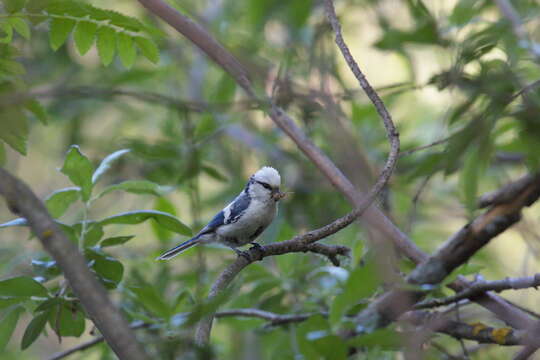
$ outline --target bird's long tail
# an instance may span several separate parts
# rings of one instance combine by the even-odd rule
[[[199,243],[199,236],[196,236],[186,241],[167,251],[162,254],[158,257],[157,256],[156,260],[168,260],[172,258],[187,249]]]

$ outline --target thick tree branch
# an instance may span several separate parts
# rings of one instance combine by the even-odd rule
[[[475,341],[479,343],[495,344],[509,346],[523,344],[526,335],[525,331],[508,328],[495,328],[479,323],[469,324],[449,319],[447,315],[436,313],[432,313],[421,311],[416,311],[405,314],[400,320],[422,327],[428,326],[430,331],[445,333],[446,334],[457,339],[463,339]]]
[[[439,283],[453,270],[465,262],[492,239],[519,221],[522,208],[529,206],[537,200],[540,195],[540,174],[532,176],[526,176],[527,182],[511,201],[493,206],[455,234],[431,256],[415,268],[406,279],[410,284],[421,285],[434,285]],[[409,309],[426,294],[422,291],[395,289],[386,293],[373,302],[356,317],[357,329],[367,331],[385,326]],[[529,324],[521,324],[520,328],[527,327]],[[350,336],[363,331],[354,331]]]
[[[107,296],[107,292],[88,268],[85,259],[79,252],[77,248],[60,230],[48,213],[44,205],[26,185],[11,175],[4,169],[0,167],[0,193],[6,200],[9,207],[13,212],[26,218],[33,232],[41,242],[44,248],[49,252],[60,268],[86,311],[113,350],[120,359],[147,359],[146,354],[138,343],[128,324]]]
[[[470,299],[482,293],[489,291],[501,292],[502,291],[512,289],[522,289],[540,286],[540,273],[532,276],[516,278],[507,278],[502,280],[488,281],[474,281],[469,287],[453,296],[439,299],[430,299],[419,303],[414,306],[417,309],[430,308],[448,305],[464,299]]]

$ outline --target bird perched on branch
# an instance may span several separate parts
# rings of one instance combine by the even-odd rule
[[[249,243],[259,247],[254,241],[267,227],[273,220],[277,212],[277,202],[286,195],[280,191],[281,178],[278,171],[271,167],[263,167],[253,174],[250,178],[242,192],[228,205],[222,210],[195,236],[160,255],[157,259],[162,260],[167,260],[195,245],[202,243],[219,242],[231,248],[240,256],[248,256],[236,248]]]

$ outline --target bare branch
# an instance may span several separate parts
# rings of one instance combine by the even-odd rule
[[[495,328],[479,323],[473,324],[469,324],[449,319],[446,315],[438,313],[432,313],[420,311],[414,311],[403,316],[399,319],[419,326],[429,326],[431,331],[444,333],[457,339],[465,339],[475,341],[481,343],[495,344],[509,346],[523,344],[526,333],[522,330],[518,330],[510,328]]]
[[[450,138],[448,136],[447,138],[441,139],[426,145],[421,146],[404,151],[399,154],[400,157],[404,157],[412,154],[418,151],[424,150],[439,145],[446,143]]]
[[[269,321],[271,326],[283,325],[286,324],[300,322],[307,320],[309,317],[320,314],[320,315],[327,316],[327,313],[319,313],[297,314],[288,314],[282,315],[258,309],[251,309],[234,309],[221,311],[215,314],[215,318],[230,317],[236,316],[241,317],[254,317],[262,319]]]
[[[521,187],[521,192],[515,195],[514,199],[510,202],[493,206],[455,234],[432,255],[413,270],[406,280],[411,284],[420,285],[434,285],[439,283],[453,270],[465,262],[492,239],[520,220],[521,210],[535,202],[540,197],[540,174],[525,177],[528,181],[526,186]],[[372,303],[356,317],[357,329],[375,329],[387,325],[409,309],[425,295],[424,291],[400,289],[395,289],[384,294]],[[523,328],[529,326],[530,321],[520,318],[527,322],[514,327]],[[354,331],[351,335],[358,333]]]
[[[523,191],[524,188],[530,185],[531,181],[535,181],[534,180],[535,175],[527,175],[517,181],[509,183],[497,190],[483,195],[480,198],[478,202],[478,208],[484,208],[495,205],[504,204],[510,202]]]
[[[105,338],[102,336],[96,336],[95,338],[86,342],[80,344],[71,348],[54,354],[46,360],[58,360],[66,357],[77,352],[85,350],[103,342]],[[143,328],[147,328],[152,325],[148,323],[138,322],[130,326],[132,330],[142,329]]]
[[[223,270],[212,286],[209,293],[208,298],[210,299],[215,297],[227,287],[240,271],[253,262],[261,260],[266,257],[295,252],[303,252],[310,251],[323,254],[331,258],[326,254],[333,254],[330,256],[343,255],[348,254],[349,250],[347,247],[334,245],[314,244],[312,243],[339,230],[354,221],[356,217],[350,214],[337,220],[335,222],[324,227],[286,241],[271,244],[259,247],[253,247],[247,251],[250,261],[246,257],[240,256]],[[213,316],[211,315],[200,321],[196,331],[195,340],[197,344],[204,344],[208,342],[212,326]]]
[[[147,357],[144,351],[137,341],[128,324],[107,296],[107,292],[90,271],[87,266],[85,258],[80,254],[77,248],[64,234],[53,221],[44,205],[26,185],[11,175],[4,169],[0,167],[0,193],[6,200],[9,207],[13,212],[26,218],[33,232],[41,242],[44,248],[49,252],[60,268],[86,311],[115,353],[122,359],[146,359]]]
[[[540,273],[531,276],[516,278],[507,278],[502,280],[488,281],[477,281],[472,283],[469,287],[453,296],[440,299],[431,299],[418,303],[413,307],[417,309],[430,308],[447,305],[465,299],[470,299],[482,293],[489,291],[501,292],[502,291],[512,289],[537,288],[540,284]]]

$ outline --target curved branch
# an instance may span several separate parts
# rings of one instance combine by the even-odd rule
[[[44,205],[36,196],[29,187],[0,167],[0,193],[6,200],[9,207],[13,212],[26,218],[33,232],[41,242],[43,246],[51,255],[56,262],[87,313],[113,350],[120,359],[127,359],[142,360],[147,358],[145,353],[137,341],[128,324],[110,300],[105,289],[87,267],[86,260],[79,252],[77,248],[64,234],[53,221]]]

